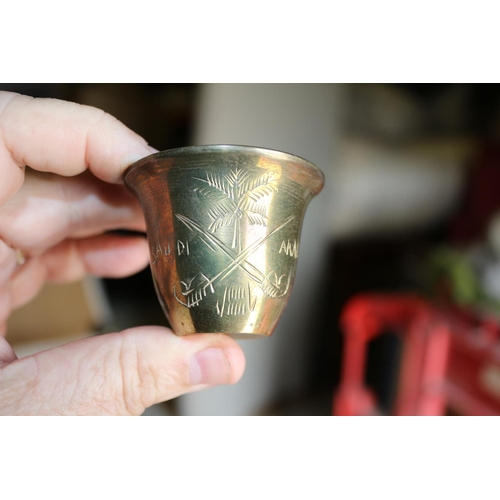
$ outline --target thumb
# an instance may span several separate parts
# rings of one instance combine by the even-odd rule
[[[244,355],[237,343],[226,335],[207,334],[178,337],[171,330],[160,327],[142,327],[127,330],[120,333],[102,335],[78,341],[16,360],[0,368],[0,415],[140,415],[148,406],[194,391],[219,384],[233,384],[241,378],[245,365]]]

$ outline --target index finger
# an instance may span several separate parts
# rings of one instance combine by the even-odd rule
[[[146,141],[115,118],[101,110],[92,107],[59,100],[34,98],[8,92],[0,92],[0,206],[19,189],[24,179],[24,167],[28,165],[35,170],[54,173],[65,176],[74,176],[89,168],[97,178],[112,183],[119,183],[125,169],[135,161],[156,151],[147,145]]]

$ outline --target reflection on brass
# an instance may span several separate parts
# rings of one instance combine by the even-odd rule
[[[301,226],[306,208],[311,198],[320,191],[324,183],[324,176],[318,168],[306,160],[290,154],[253,147],[219,145],[181,148],[153,154],[133,164],[125,173],[125,183],[138,198],[145,214],[150,252],[152,274],[159,300],[176,334],[211,333],[271,335],[284,310],[291,292],[298,258]]]

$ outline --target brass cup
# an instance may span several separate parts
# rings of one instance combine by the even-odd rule
[[[270,336],[285,308],[291,292],[297,264],[301,227],[308,202],[323,188],[324,174],[312,163],[291,154],[254,147],[226,145],[214,145],[181,148],[160,152],[141,159],[129,167],[124,176],[125,185],[138,197],[145,215],[150,252],[152,276],[160,303],[176,335],[200,333],[223,333],[237,336],[241,334]]]

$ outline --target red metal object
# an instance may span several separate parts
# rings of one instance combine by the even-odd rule
[[[396,415],[444,415],[449,408],[460,414],[471,415],[500,415],[500,326],[496,319],[480,317],[462,310],[441,310],[419,297],[410,295],[361,295],[351,300],[344,309],[341,320],[345,340],[341,382],[334,399],[333,410],[334,415],[367,415],[379,413],[375,394],[367,388],[364,379],[368,342],[389,329],[398,331],[403,337],[404,345],[397,397],[392,413]]]

